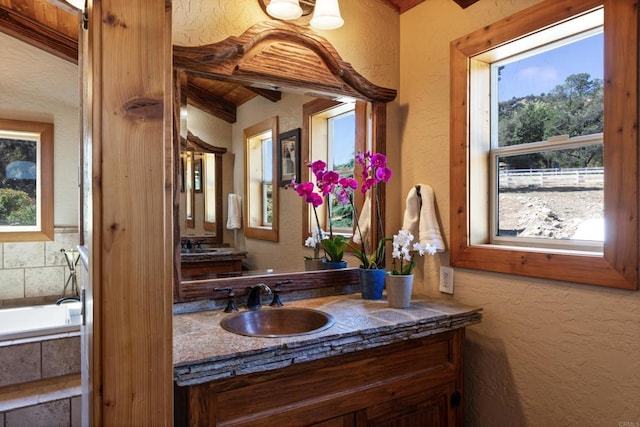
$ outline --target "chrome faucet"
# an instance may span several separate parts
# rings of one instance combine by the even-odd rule
[[[250,310],[255,310],[261,308],[261,296],[260,298],[261,290],[264,289],[270,297],[273,293],[270,287],[264,283],[260,283],[250,288],[249,294],[247,300],[247,308]]]

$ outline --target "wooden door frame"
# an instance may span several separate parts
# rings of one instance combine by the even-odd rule
[[[150,2],[143,0],[88,0],[88,28],[81,33],[83,52],[83,143],[86,147],[83,165],[90,178],[83,182],[87,208],[83,226],[88,257],[88,279],[86,283],[86,324],[83,328],[83,358],[86,368],[83,372],[83,425],[124,425],[157,426],[173,424],[172,304],[173,264],[173,179],[171,49],[171,2]]]

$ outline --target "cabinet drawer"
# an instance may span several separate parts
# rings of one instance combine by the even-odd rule
[[[220,426],[243,425],[305,425],[317,423],[381,403],[455,381],[459,373],[459,352],[455,351],[457,330],[432,336],[299,365],[253,376],[240,377],[211,384],[208,397],[213,403],[209,416]]]

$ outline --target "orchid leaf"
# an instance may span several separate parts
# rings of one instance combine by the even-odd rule
[[[337,262],[342,261],[344,255],[344,251],[348,244],[348,239],[341,235],[337,235],[332,238],[327,238],[322,240],[321,243],[326,254],[331,262]]]

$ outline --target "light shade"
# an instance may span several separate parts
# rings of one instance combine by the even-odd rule
[[[338,28],[342,26],[345,23],[340,14],[338,0],[317,0],[316,3],[314,13],[310,23],[312,27],[323,30],[328,30]]]
[[[85,0],[66,0],[66,2],[70,4],[76,8],[82,11],[84,8],[85,4]]]
[[[302,14],[302,9],[299,4],[298,0],[271,0],[271,2],[267,5],[266,9],[268,14],[273,17],[277,19],[286,20],[290,20],[299,18]]]

